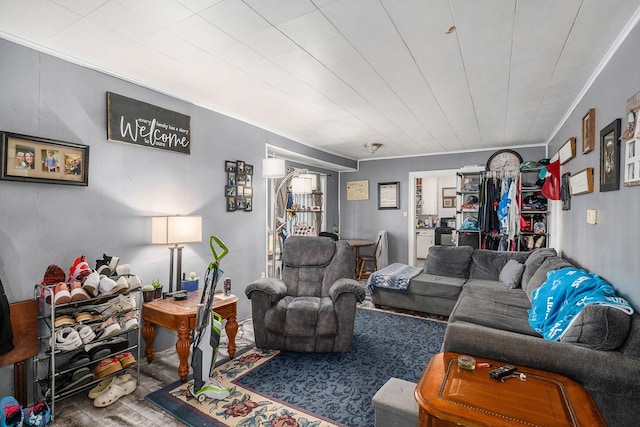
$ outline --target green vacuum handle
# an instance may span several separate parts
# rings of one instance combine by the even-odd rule
[[[216,264],[218,264],[221,259],[228,253],[228,249],[227,247],[221,239],[216,236],[212,235],[210,237],[210,247]],[[222,250],[222,252],[218,255],[214,246],[214,240]]]

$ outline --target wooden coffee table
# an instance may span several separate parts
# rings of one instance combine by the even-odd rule
[[[439,427],[444,426],[551,426],[555,427],[570,426],[607,426],[590,394],[578,383],[561,375],[515,365],[521,373],[526,374],[526,379],[511,378],[501,382],[490,377],[489,370],[504,365],[504,363],[476,357],[477,362],[489,362],[492,368],[477,368],[472,371],[461,369],[457,363],[458,353],[440,353],[430,360],[415,390],[415,397],[419,406],[419,426]]]
[[[145,355],[148,362],[152,361],[155,353],[154,344],[158,326],[167,328],[176,331],[178,336],[176,344],[176,349],[180,362],[178,373],[181,380],[185,382],[189,371],[189,365],[188,361],[190,350],[191,335],[196,325],[196,314],[201,295],[201,290],[188,292],[188,298],[178,302],[174,298],[158,299],[142,304],[142,310],[143,326],[141,331],[146,344]],[[213,310],[222,316],[226,320],[225,329],[228,339],[228,351],[230,358],[234,359],[236,348],[235,339],[238,328],[237,319],[237,303],[238,299],[236,296],[224,297],[216,295],[213,305]]]

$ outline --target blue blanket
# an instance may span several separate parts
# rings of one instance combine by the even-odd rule
[[[399,263],[394,263],[380,270],[373,272],[369,277],[367,284],[368,292],[372,294],[373,286],[399,290],[406,290],[410,280],[422,271],[422,267],[415,267]]]
[[[587,304],[597,304],[606,305],[620,310],[630,315],[633,314],[633,308],[624,298],[616,297],[613,287],[596,275],[580,269],[570,267],[547,272],[547,279],[541,286],[532,292],[532,307],[529,311],[529,325],[547,340],[560,340],[570,327],[572,322]]]

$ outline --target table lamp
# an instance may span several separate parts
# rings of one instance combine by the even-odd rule
[[[152,217],[152,244],[169,245],[170,255],[170,265],[169,292],[173,292],[174,251],[177,251],[176,291],[181,290],[182,262],[182,250],[184,246],[178,245],[184,243],[202,242],[202,223],[201,216],[184,216],[177,215],[173,216]]]

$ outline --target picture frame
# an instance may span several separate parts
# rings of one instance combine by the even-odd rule
[[[384,182],[382,183],[378,183],[378,210],[387,209],[399,209],[399,182]]]
[[[456,205],[456,188],[454,187],[443,187],[442,190],[442,207],[445,208],[454,208]]]
[[[346,181],[346,195],[347,201],[369,200],[369,180],[358,180],[356,181]]]
[[[561,165],[565,164],[576,156],[576,137],[570,137],[563,145],[558,151],[559,160]]]
[[[633,139],[625,142],[625,171],[624,186],[635,186],[640,185],[640,139]]]
[[[595,149],[595,108],[590,108],[583,118],[582,121],[582,153],[585,154]]]
[[[614,120],[604,128],[600,132],[600,192],[612,191],[619,190],[620,182],[620,142],[621,120],[620,118]]]
[[[570,195],[572,196],[589,193],[592,193],[594,190],[593,167],[589,167],[582,170],[574,174],[569,177]]]
[[[89,146],[81,144],[2,131],[1,136],[1,143],[0,156],[1,162],[0,180],[67,185],[88,186],[89,166]]]
[[[252,187],[254,167],[242,160],[226,160],[224,166],[224,170],[226,178],[225,186],[226,212],[245,211],[252,211],[252,203],[253,189]]]

